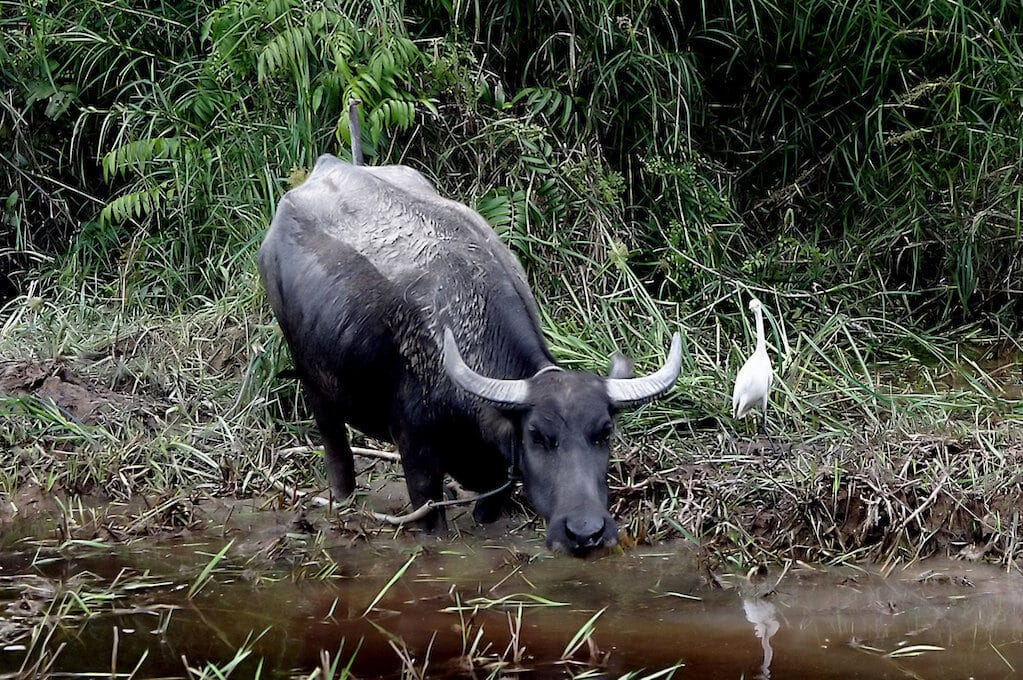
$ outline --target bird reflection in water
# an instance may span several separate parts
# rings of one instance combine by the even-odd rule
[[[773,657],[773,649],[771,645],[771,639],[780,628],[780,623],[776,606],[767,598],[773,594],[776,583],[768,585],[763,582],[767,569],[761,566],[752,568],[747,575],[747,586],[743,588],[742,599],[744,612],[748,621],[753,624],[755,636],[760,639],[763,652],[763,658],[760,671],[755,677],[759,680],[770,680],[770,667]]]
[[[780,626],[775,605],[771,602],[762,598],[743,598],[743,607],[747,620],[754,625],[754,633],[756,637],[760,638],[763,651],[763,659],[760,672],[756,677],[760,680],[768,680],[770,676],[770,667],[773,657],[773,650],[770,642],[771,638],[778,630]]]

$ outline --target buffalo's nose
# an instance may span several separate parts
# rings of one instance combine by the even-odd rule
[[[605,526],[605,519],[599,516],[569,517],[566,522],[566,533],[568,538],[578,548],[592,548],[601,545]]]

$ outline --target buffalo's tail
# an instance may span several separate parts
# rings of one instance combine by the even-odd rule
[[[359,115],[358,108],[361,103],[359,99],[353,97],[349,99],[348,105],[349,107],[349,127],[351,140],[352,160],[352,164],[356,166],[360,166],[364,165],[364,161],[361,142],[361,133],[359,123]]]

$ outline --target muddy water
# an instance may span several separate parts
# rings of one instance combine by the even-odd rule
[[[645,675],[680,664],[675,678],[1011,678],[1023,671],[1023,579],[987,566],[957,562],[927,562],[884,574],[869,569],[792,566],[754,575],[703,572],[685,546],[646,548],[587,561],[550,557],[536,539],[472,536],[438,542],[379,536],[367,540],[327,535],[323,542],[291,532],[276,537],[273,551],[257,543],[271,532],[130,543],[113,549],[84,543],[57,545],[46,540],[19,538],[9,527],[0,563],[0,677],[93,673],[140,677],[188,677],[187,667],[225,666],[242,650],[249,652],[230,677],[309,677],[325,651],[347,663],[354,653],[352,672],[360,678],[497,676],[527,669],[532,678],[561,678],[597,672],[608,678],[635,672]],[[581,628],[599,612],[591,637],[566,659],[565,651]],[[235,541],[191,599],[187,594],[229,539]]]

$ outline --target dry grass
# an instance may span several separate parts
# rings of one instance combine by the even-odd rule
[[[956,441],[934,436],[914,435],[816,445],[787,446],[779,459],[765,441],[751,446],[707,442],[694,446],[690,455],[673,454],[678,465],[660,470],[632,459],[622,463],[615,491],[617,515],[624,519],[633,535],[647,540],[682,537],[700,547],[710,558],[730,560],[740,567],[760,561],[796,560],[834,564],[861,561],[904,563],[935,555],[947,555],[972,560],[985,559],[1012,566],[1021,556],[1019,517],[1023,486],[1023,448],[1018,433],[987,433]]]

